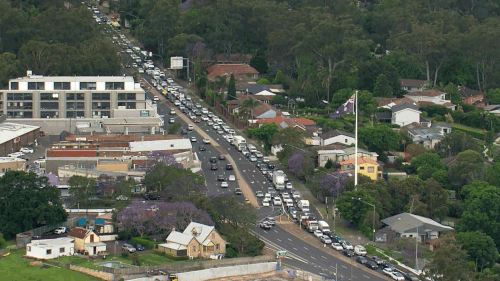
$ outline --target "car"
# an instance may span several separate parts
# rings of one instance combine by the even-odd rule
[[[381,264],[379,265],[384,269],[391,270],[389,271],[394,271],[395,269],[394,265],[391,263],[387,261],[385,261]]]
[[[204,138],[203,141],[204,144],[210,144],[210,139],[208,138]]]
[[[124,195],[120,195],[115,198],[117,202],[118,201],[127,201],[130,199],[126,196]]]
[[[224,131],[220,129],[219,130],[218,128],[217,133],[220,135],[224,134]]]
[[[331,246],[332,244],[332,248],[338,251],[342,251],[343,249],[342,245],[341,245],[338,243],[332,243]]]
[[[267,163],[271,160],[268,159],[270,158],[266,156],[267,157],[263,157],[262,161],[265,163]]]
[[[14,152],[7,155],[10,157],[13,158],[19,158],[25,155],[23,152]]]
[[[319,238],[323,236],[323,235],[322,231],[318,229],[319,230],[314,230],[313,234],[315,234],[313,235]]]
[[[263,229],[270,229],[273,227],[270,225],[265,221],[264,221],[260,223],[260,227]]]
[[[262,153],[258,151],[258,152],[255,153],[255,156],[258,158],[262,158],[263,156],[263,154]]]
[[[287,184],[286,182],[286,188],[288,189],[292,189],[293,188],[292,183],[288,182]]]
[[[190,141],[191,139],[191,142],[197,142],[197,141],[196,137],[192,136],[194,137],[191,137]]]
[[[357,256],[355,260],[357,261],[355,262],[357,262],[364,265],[365,264],[369,261],[364,257],[362,256]]]
[[[372,256],[371,259],[373,261],[378,265],[380,265],[384,263],[384,260],[383,260],[377,256]]]
[[[224,155],[222,154],[219,155],[219,160],[225,160],[226,159]]]
[[[344,256],[351,257],[355,256],[354,255],[354,251],[348,249],[344,249],[342,252]]]
[[[184,135],[188,133],[189,132],[185,129],[182,129],[181,131],[182,132],[180,133]]]
[[[368,261],[364,264],[367,268],[369,268],[373,270],[378,270],[378,266],[376,262],[370,260],[366,260]],[[415,279],[418,280],[418,279],[419,278]]]
[[[136,244],[138,243],[134,244],[133,243],[133,247],[134,247],[136,251],[144,251],[145,248],[140,244]]]
[[[251,157],[250,155],[250,161],[252,162],[256,162],[257,160],[257,156],[256,158],[253,154]]]
[[[233,170],[232,164],[228,163],[226,165],[226,170]]]
[[[34,164],[41,165],[42,163],[46,163],[46,159],[36,159],[38,160],[33,161]]]
[[[63,234],[67,232],[67,228],[65,227],[59,227],[53,231],[55,232],[53,233],[58,234]]]
[[[405,278],[400,272],[394,271],[386,271],[384,268],[384,273],[392,279],[398,281],[404,281],[405,279]]]
[[[265,207],[270,207],[270,199],[266,198],[262,201],[262,206]]]
[[[201,115],[201,120],[204,121],[208,121],[209,120],[207,116],[203,115],[202,117]]]
[[[275,164],[271,163],[268,163],[268,169],[273,170],[275,168]]]
[[[217,163],[217,158],[214,156],[213,155],[210,159],[210,162],[213,163]]]
[[[212,126],[214,124],[212,120],[211,122],[210,119],[207,123],[208,126]]]
[[[145,199],[146,200],[158,200],[160,199],[160,195],[159,194],[155,194],[147,193],[147,195],[146,193],[144,197]]]
[[[240,188],[236,188],[235,191],[235,195],[242,195],[242,190]]]
[[[188,130],[192,131],[193,129],[194,131],[194,126],[192,125],[188,125]]]
[[[276,222],[274,218],[272,217],[266,217],[265,220],[267,223],[273,226],[277,223]]]
[[[225,179],[224,175],[218,175],[217,180],[220,181],[225,181]]]
[[[320,237],[321,242],[325,244],[331,244],[332,242],[332,241],[328,236],[324,235]]]
[[[221,183],[221,188],[228,188],[228,183],[224,181],[224,182]]]
[[[219,125],[217,124],[215,124],[211,127],[215,130],[218,130],[219,129]]]
[[[192,121],[195,123],[199,123],[202,121],[198,118],[196,118]]]
[[[281,198],[277,197],[274,197],[273,201],[273,205],[276,206],[280,206],[282,205],[282,201]]]
[[[236,179],[237,178],[233,175],[231,175],[228,177],[228,181],[233,181],[233,183]]]
[[[256,197],[260,198],[264,197],[264,193],[261,191],[257,191],[256,193]]]
[[[353,245],[349,242],[345,241],[342,243],[342,245],[345,249],[352,250],[354,249]]]
[[[199,146],[199,151],[204,151],[207,149],[203,146]]]
[[[171,109],[169,113],[169,114],[173,115],[177,114],[176,113],[174,109]]]
[[[30,154],[34,153],[34,149],[30,147],[22,147],[20,150],[20,152],[25,153],[30,153]]]
[[[130,244],[125,243],[125,244],[122,245],[122,250],[125,251],[129,251],[127,252],[132,253],[136,251],[136,249]]]
[[[218,170],[218,168],[217,164],[212,164],[211,166],[211,170]]]
[[[412,273],[403,273],[404,277],[405,275],[406,280],[411,281],[417,281],[420,279],[417,276]]]
[[[169,121],[170,124],[172,124],[176,121],[175,120],[174,118],[170,118]]]

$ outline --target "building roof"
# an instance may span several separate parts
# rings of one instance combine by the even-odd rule
[[[134,82],[133,76],[52,76],[34,75],[22,77],[11,79],[10,78],[9,82],[30,82],[34,81],[39,82]]]
[[[399,104],[391,107],[391,110],[394,114],[394,112],[398,112],[402,110],[409,109],[415,110],[420,112],[418,106],[412,103],[409,103],[406,102]]]
[[[342,135],[344,136],[348,136],[349,137],[354,138],[354,135],[353,135],[349,133],[343,132],[336,129],[336,130],[331,131],[326,133],[322,133],[320,136],[321,138],[325,140],[331,138]]]
[[[376,161],[368,158],[364,158],[358,157],[358,164],[359,164],[367,163],[379,166],[380,164]],[[344,166],[345,165],[354,165],[355,163],[355,159],[351,159],[343,162],[340,162],[340,165]]]
[[[47,248],[51,248],[66,245],[70,243],[73,243],[74,239],[73,238],[63,237],[59,237],[61,238],[49,239],[33,240],[27,245],[34,247]]]
[[[228,55],[226,54],[216,54],[215,57],[216,62],[220,63],[224,63],[239,62],[249,63],[253,56],[250,54],[243,54],[237,53],[233,53]]]
[[[275,96],[277,95],[267,90],[262,90],[264,91],[261,91],[254,95],[259,96]]]
[[[187,235],[181,232],[175,231],[176,230],[172,231],[166,239],[167,242],[172,243],[176,243],[180,245],[184,245],[184,246],[188,245],[193,238],[193,236],[191,235]]]
[[[26,160],[25,159],[9,157],[0,157],[0,163],[7,163],[22,162],[26,162]]]
[[[393,231],[400,233],[412,232],[416,231],[417,226],[419,228],[417,232],[424,233],[430,231],[438,231],[453,230],[453,228],[448,226],[441,225],[441,224],[431,219],[413,214],[407,213],[402,213],[382,220],[380,221],[389,226]]]
[[[247,89],[245,90],[250,94],[256,94],[262,91],[270,89],[265,85],[255,84],[252,85],[249,85]]]
[[[382,111],[384,112],[377,112],[376,115],[378,120],[391,120],[392,118],[392,112]]]
[[[264,124],[275,123],[277,126],[285,120],[288,119],[282,116],[276,116],[278,117],[270,118],[264,118],[257,120],[257,124]]]
[[[299,117],[301,118],[292,118],[293,120],[299,124],[303,125],[304,126],[314,126],[316,125],[316,121],[315,123],[314,121],[304,117]]]
[[[465,86],[458,86],[458,90],[460,95],[463,99],[470,97],[476,97],[474,96],[484,95],[484,92],[477,91],[469,88]]]
[[[426,80],[408,79],[401,79],[399,80],[402,86],[409,87],[415,87],[419,88],[424,86],[425,82],[427,82]]]
[[[421,96],[434,97],[442,95],[447,93],[445,93],[437,90],[426,90],[422,91],[417,91],[411,92],[405,95],[406,96]]]
[[[371,152],[367,150],[360,148],[358,148],[358,153],[360,153],[369,154],[373,156],[377,156],[378,158],[378,154],[375,152]],[[355,154],[355,147],[349,147],[343,150],[346,155],[350,155]]]
[[[7,142],[23,135],[39,129],[41,127],[35,126],[21,124],[4,122],[0,124],[0,144]]]
[[[207,76],[208,79],[213,79],[217,76],[222,76],[226,75],[226,79],[232,74],[236,75],[235,76],[239,75],[254,74],[259,74],[259,72],[248,64],[216,64],[206,69],[209,74]]]
[[[407,97],[399,98],[389,98],[375,97],[374,99],[378,101],[378,108],[388,106],[389,108],[395,105],[400,105],[398,104],[406,103],[415,104],[415,101]]]
[[[208,237],[209,234],[215,229],[214,226],[210,226],[194,222],[191,222],[185,229],[183,233],[186,235],[189,235],[194,236],[199,243],[203,243]]]
[[[72,237],[82,239],[84,239],[91,231],[84,228],[79,227],[75,227],[68,233],[68,237]]]
[[[189,150],[193,148],[189,139],[175,139],[173,140],[167,140],[145,141],[138,141],[130,143],[130,152],[151,151],[158,151],[181,150]]]
[[[171,242],[170,243],[166,243],[158,244],[158,246],[165,247],[174,250],[185,250],[188,248],[185,246],[177,243]]]
[[[277,115],[279,115],[279,111],[270,105],[265,103],[262,103],[256,107],[252,110],[253,112],[253,116],[257,117],[269,111],[275,111]]]

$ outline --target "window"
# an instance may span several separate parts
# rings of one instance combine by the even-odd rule
[[[212,233],[212,239],[215,239],[215,233]]]
[[[92,93],[92,100],[110,100],[110,93]]]
[[[20,101],[25,100],[32,100],[32,94],[30,93],[8,93],[7,96],[7,100],[16,100]]]
[[[369,173],[373,173],[375,169],[373,168],[375,167],[368,167],[368,171]]]
[[[124,82],[106,82],[105,85],[105,89],[108,90],[123,90],[124,88]]]
[[[11,82],[11,90],[18,90],[19,89],[18,86],[18,82]]]
[[[196,252],[196,246],[193,246],[192,249],[193,252]]]
[[[83,102],[67,102],[66,105],[66,109],[69,110],[83,110],[84,108],[85,103]]]
[[[136,100],[136,94],[134,93],[119,93],[118,96],[118,100]]]
[[[358,168],[361,170],[365,170],[365,167],[361,166]]]
[[[29,111],[7,111],[7,118],[33,118],[33,113]]]
[[[59,249],[59,253],[64,253],[65,251],[65,247],[62,247]]]
[[[67,93],[66,95],[66,99],[69,100],[84,100],[84,95],[85,97],[84,93]]]
[[[348,143],[348,139],[345,139],[345,143]]]
[[[31,246],[28,246],[27,248],[28,252],[31,252]]]
[[[100,109],[108,109],[109,111],[110,107],[110,102],[92,102],[92,108],[93,110]]]
[[[84,111],[67,111],[66,114],[66,118],[83,118],[85,114],[84,115]]]
[[[118,107],[123,106],[127,108],[125,109],[136,109],[136,103],[134,102],[118,102]]]
[[[215,246],[216,250],[220,250],[220,244],[216,244]]]
[[[5,172],[10,171],[10,168],[2,168],[2,172]]]
[[[59,100],[59,94],[57,93],[41,93],[40,96],[40,100]]]
[[[53,252],[52,251],[51,249],[47,249],[46,252],[47,255],[49,255]]]
[[[41,111],[40,114],[40,118],[58,118],[58,113],[60,112],[56,111]]]
[[[7,109],[10,110],[31,110],[32,108],[32,102],[8,102],[7,105]]]
[[[44,85],[45,87],[45,82],[28,82],[28,90],[43,90],[45,89]]]
[[[40,105],[40,109],[43,110],[58,110],[59,108],[59,102],[41,102]]]
[[[96,90],[96,82],[80,82],[80,90]]]
[[[70,82],[54,82],[54,90],[70,90]]]

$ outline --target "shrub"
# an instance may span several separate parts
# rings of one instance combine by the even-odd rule
[[[475,138],[483,140],[486,138],[486,134],[481,132],[478,132],[466,129],[466,128],[455,126],[452,125],[452,129],[456,131],[459,131],[464,132],[469,135]]]
[[[226,252],[225,257],[228,258],[233,258],[238,256],[238,255],[237,251],[232,248],[228,247],[226,250]]]
[[[177,256],[158,249],[154,249],[153,252],[158,255],[165,257],[172,260],[178,261],[190,259],[189,258],[188,256]]]
[[[5,239],[4,239],[2,234],[0,232],[0,249],[4,248],[6,244],[6,243]]]
[[[130,255],[130,258],[132,265],[140,266],[141,264],[141,262],[138,254],[136,253],[134,253]]]
[[[129,256],[129,253],[125,251],[121,253],[121,257],[126,258],[130,257]]]
[[[144,237],[132,237],[129,241],[133,244],[140,244],[146,248],[149,249],[155,249],[157,244],[159,244],[159,242],[150,241],[148,238]]]

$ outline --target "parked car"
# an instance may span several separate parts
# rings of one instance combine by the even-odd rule
[[[376,262],[369,260],[367,260],[367,262],[365,264],[366,267],[371,269],[374,270],[378,270],[378,266]]]
[[[158,200],[160,199],[160,195],[158,194],[151,194],[147,193],[149,194],[145,194],[145,199],[148,200]]]
[[[14,152],[7,155],[10,157],[13,158],[19,158],[25,155],[23,152]]]
[[[369,261],[364,257],[362,256],[357,256],[355,260],[357,261],[355,262],[357,262],[364,265],[365,264]]]
[[[347,249],[345,249],[342,251],[343,255],[344,255],[348,257],[353,257],[354,255],[354,251]]]
[[[405,276],[406,280],[411,281],[417,281],[420,279],[417,276],[412,273],[404,273],[403,275]]]
[[[133,244],[133,248],[134,247],[136,251],[144,251],[144,247],[140,244]]]
[[[372,261],[373,261],[378,265],[380,265],[384,263],[384,260],[383,260],[377,256],[373,256],[371,257]]]
[[[125,244],[122,245],[122,250],[125,251],[129,251],[127,252],[132,253],[136,251],[136,249],[130,244],[125,243]]]
[[[30,153],[30,154],[34,153],[34,149],[30,147],[22,147],[20,150],[20,152],[25,153]]]
[[[398,281],[404,281],[405,279],[405,277],[400,273],[396,271],[391,270],[387,268],[384,268],[383,271],[383,273],[392,279]]]
[[[67,232],[67,228],[65,227],[58,227],[55,231],[54,229],[54,233],[57,234],[63,234]]]
[[[119,201],[127,201],[130,199],[126,196],[124,195],[120,195],[116,197],[116,200]]]
[[[332,243],[332,248],[338,251],[342,251],[343,249],[342,245],[338,243]]]

